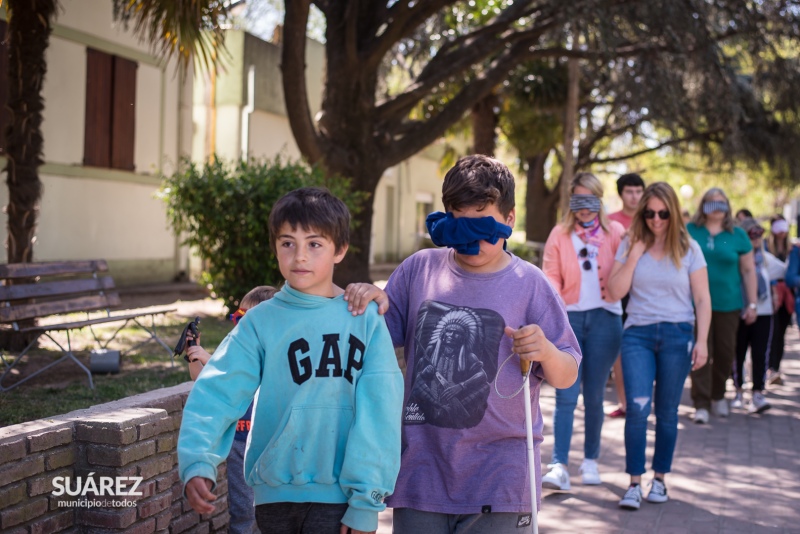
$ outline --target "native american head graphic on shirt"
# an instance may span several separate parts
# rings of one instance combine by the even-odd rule
[[[412,385],[409,400],[405,408],[404,424],[429,424],[440,427],[453,428],[469,428],[478,424],[485,414],[491,384],[496,374],[499,346],[505,323],[499,314],[491,310],[460,307],[433,301],[425,301],[419,309],[416,327]]]

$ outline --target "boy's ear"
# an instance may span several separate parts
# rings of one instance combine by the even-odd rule
[[[507,218],[506,224],[514,229],[516,217],[515,208],[512,208]]]
[[[349,244],[345,244],[340,248],[338,252],[335,253],[334,258],[334,264],[337,264],[341,262],[344,258],[349,248]]]

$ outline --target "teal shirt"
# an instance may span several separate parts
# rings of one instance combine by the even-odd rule
[[[690,235],[700,246],[707,262],[712,311],[728,312],[741,310],[743,301],[742,290],[742,281],[739,266],[739,257],[753,250],[748,236],[745,231],[738,227],[734,227],[732,232],[723,231],[712,237],[704,225],[700,227],[690,222],[687,226]]]
[[[377,306],[371,302],[364,316],[352,317],[342,296],[330,298],[308,295],[292,289],[287,283],[272,299],[249,310],[215,352],[196,381],[185,406],[178,443],[179,474],[184,482],[196,476],[217,480],[217,465],[225,460],[231,448],[238,419],[255,397],[251,430],[245,451],[245,479],[254,489],[255,505],[282,502],[349,503],[341,522],[354,529],[373,532],[378,527],[378,513],[385,508],[383,499],[393,491],[400,464],[400,438],[403,396],[403,379],[384,318],[378,315]]]

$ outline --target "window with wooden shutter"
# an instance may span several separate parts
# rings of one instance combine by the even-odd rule
[[[136,76],[137,64],[133,61],[89,48],[87,54],[86,110],[85,119],[84,164],[88,166],[105,167],[131,171],[135,170],[134,159],[136,91]]]

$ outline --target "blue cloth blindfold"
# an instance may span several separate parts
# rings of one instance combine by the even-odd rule
[[[471,218],[467,217],[455,218],[451,213],[433,212],[426,218],[426,225],[434,245],[452,247],[459,253],[467,255],[478,255],[480,251],[480,241],[484,240],[495,245],[500,238],[510,238],[512,231],[511,227],[498,222],[492,217]]]

